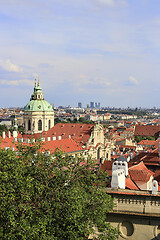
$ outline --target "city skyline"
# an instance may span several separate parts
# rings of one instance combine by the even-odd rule
[[[122,107],[160,107],[159,98],[160,80],[159,82],[160,71],[159,67],[160,51],[160,15],[159,11],[160,3],[158,0],[135,0],[134,2],[127,0],[79,0],[75,1],[71,0],[48,0],[44,1],[40,0],[30,0],[26,2],[18,0],[10,0],[0,1],[1,5],[0,14],[0,50],[1,54],[0,59],[0,107],[25,106],[27,103],[33,90],[34,83],[34,79],[40,77],[40,81],[44,94],[45,99],[56,106],[65,106],[70,105],[76,107],[79,101],[85,106],[92,101],[101,103],[101,106]]]

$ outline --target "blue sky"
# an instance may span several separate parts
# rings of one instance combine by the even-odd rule
[[[62,105],[65,106],[77,106],[77,102],[82,102],[83,106],[92,101],[97,102],[101,102],[101,106],[129,107],[160,107],[160,5],[160,0],[29,0],[25,1],[17,0],[0,0],[0,107],[22,106],[26,105],[33,91],[34,79],[40,76],[40,82],[43,89],[45,99],[56,106]]]

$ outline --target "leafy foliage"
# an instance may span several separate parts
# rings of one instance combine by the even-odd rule
[[[5,132],[5,134],[8,130],[7,126],[4,124],[2,125],[0,125],[0,134],[2,137],[2,132]]]
[[[64,120],[66,121],[63,120],[63,121],[58,118],[55,118],[55,125],[58,123],[84,123],[89,124],[93,124],[95,123],[91,120],[92,121],[88,120],[84,119],[86,118],[80,117],[78,121],[75,117],[73,120],[69,119]]]
[[[137,143],[141,141],[142,140],[155,140],[155,137],[149,136],[135,136],[135,140]]]
[[[113,204],[111,197],[107,195],[104,186],[105,174],[101,172],[97,173],[93,171],[93,164],[89,159],[85,164],[81,158],[72,158],[66,155],[63,157],[61,151],[56,151],[55,156],[47,156],[41,153],[39,144],[32,144],[28,146],[19,145],[17,153],[10,150],[4,150],[0,149],[0,192],[2,201],[0,201],[0,239],[18,239],[22,240],[31,239],[53,239],[57,240],[66,239],[88,239],[90,234],[95,234],[95,230],[99,232],[94,239],[116,239],[117,231],[111,227],[107,220],[107,212],[112,210]]]

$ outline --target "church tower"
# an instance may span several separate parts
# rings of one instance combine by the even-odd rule
[[[35,85],[33,95],[32,93],[30,101],[24,108],[24,133],[27,134],[31,134],[40,133],[48,130],[54,126],[54,112],[52,107],[45,99],[44,101],[42,89],[40,86],[39,79],[37,84],[35,79]]]

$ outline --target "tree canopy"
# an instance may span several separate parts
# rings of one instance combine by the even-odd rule
[[[4,132],[6,133],[8,130],[7,126],[4,124],[2,125],[0,125],[0,134],[1,136],[3,131]]]
[[[81,158],[74,158],[63,154],[57,150],[54,156],[41,153],[42,147],[38,144],[32,144],[27,146],[21,145],[18,146],[18,151],[4,150],[0,149],[0,191],[1,195],[0,208],[0,239],[14,239],[24,240],[33,239],[45,239],[49,240],[53,239],[57,240],[66,239],[70,240],[75,239],[87,239],[91,236],[94,236],[93,239],[116,239],[117,232],[108,222],[107,217],[107,213],[113,209],[113,202],[110,196],[106,194],[104,182],[106,177],[105,173],[99,172],[95,172],[93,163],[89,160],[85,161]]]

